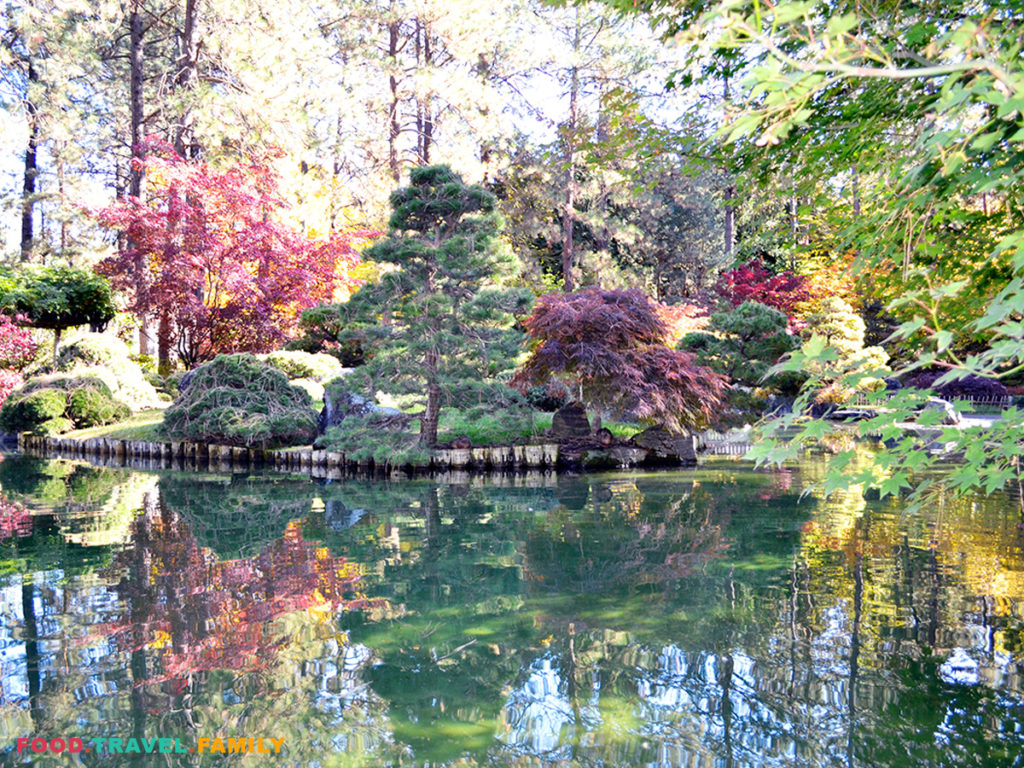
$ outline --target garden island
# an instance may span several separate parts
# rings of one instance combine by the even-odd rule
[[[576,766],[1019,766],[1024,750],[1024,78],[1020,3],[754,0],[478,0],[325,0],[301,5],[254,0],[12,0],[0,9],[0,233],[0,759],[5,765]]]

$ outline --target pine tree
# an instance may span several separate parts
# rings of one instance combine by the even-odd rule
[[[425,408],[420,421],[420,443],[429,446],[436,443],[440,408],[488,402],[511,393],[497,378],[513,367],[522,335],[511,327],[517,314],[528,312],[531,300],[528,291],[506,287],[517,262],[498,237],[502,226],[495,197],[479,185],[468,185],[446,165],[415,168],[410,175],[410,185],[391,194],[390,235],[367,251],[367,258],[385,265],[380,281],[359,290],[345,307],[345,313],[354,320],[347,335],[363,338],[373,357],[360,371],[374,391],[383,386],[389,393],[425,395]]]

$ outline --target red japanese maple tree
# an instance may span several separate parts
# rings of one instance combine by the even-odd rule
[[[325,239],[313,239],[282,222],[280,214],[287,207],[278,190],[278,180],[270,165],[274,152],[225,167],[183,160],[167,143],[150,142],[143,166],[149,184],[145,200],[130,197],[98,212],[99,222],[122,233],[120,251],[97,267],[130,298],[129,309],[137,315],[158,319],[162,360],[173,343],[185,365],[192,366],[219,353],[270,351],[294,333],[301,310],[340,298],[337,293],[356,284],[349,272],[358,261],[357,243],[376,234],[367,231],[336,233]]]
[[[588,407],[648,422],[658,423],[675,432],[703,425],[720,405],[726,379],[708,368],[694,364],[694,355],[667,347],[671,332],[662,307],[639,290],[615,291],[591,287],[571,294],[547,294],[539,299],[525,325],[536,345],[516,376],[516,383],[544,385],[551,379],[562,380]]]
[[[783,312],[792,319],[797,304],[811,298],[806,278],[788,271],[773,275],[760,260],[755,259],[747,263],[721,273],[717,291],[734,306],[739,306],[748,301],[753,301],[770,306]]]
[[[19,322],[27,322],[24,317],[8,315],[0,312],[0,406],[4,403],[9,394],[23,382],[21,371],[33,360],[37,346],[30,329],[19,326]]]

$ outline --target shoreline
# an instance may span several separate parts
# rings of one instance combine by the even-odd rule
[[[678,467],[693,466],[697,462],[668,462],[654,458],[648,450],[626,446],[616,446],[580,460],[563,452],[559,443],[433,449],[429,463],[395,465],[349,459],[343,453],[309,448],[294,448],[271,450],[182,441],[143,441],[108,438],[76,438],[40,436],[24,433],[17,435],[17,450],[27,455],[82,460],[101,466],[148,470],[223,471],[227,472],[261,470],[307,475],[316,478],[338,479],[351,475],[426,475],[457,471],[472,473],[522,473],[542,471],[578,471],[673,466]]]

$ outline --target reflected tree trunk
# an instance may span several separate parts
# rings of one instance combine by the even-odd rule
[[[858,551],[854,573],[854,613],[851,637],[849,665],[850,671],[848,683],[848,723],[846,757],[848,767],[853,768],[854,762],[856,727],[856,692],[859,674],[860,635],[862,614],[864,585],[863,580],[863,554]]]
[[[38,735],[40,735],[44,715],[40,699],[41,686],[40,663],[38,640],[38,626],[35,609],[35,589],[31,574],[26,574],[22,579],[21,591],[26,667],[26,673],[30,712],[33,725]]]
[[[733,707],[731,699],[732,683],[734,668],[734,662],[730,652],[718,657],[716,667],[718,675],[718,683],[721,689],[720,713],[723,726],[723,744],[725,751],[725,768],[734,768],[734,752],[732,738],[732,723]]]

